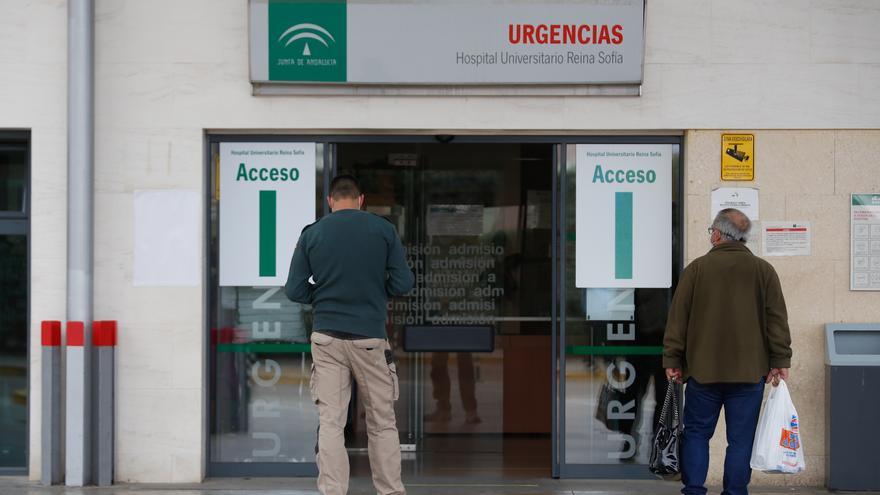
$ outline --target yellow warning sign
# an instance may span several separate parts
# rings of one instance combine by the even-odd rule
[[[721,165],[721,179],[725,181],[749,181],[754,180],[754,134],[722,134]]]

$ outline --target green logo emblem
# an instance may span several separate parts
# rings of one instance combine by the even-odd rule
[[[342,82],[346,81],[346,53],[347,49],[346,30],[346,0],[312,0],[308,1],[288,0],[269,0],[269,80],[274,81],[301,81]]]

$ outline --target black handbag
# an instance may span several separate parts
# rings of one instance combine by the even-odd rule
[[[602,388],[597,403],[595,418],[601,422],[605,427],[611,431],[624,431],[628,423],[633,423],[634,419],[617,419],[608,417],[608,405],[613,401],[623,404],[627,404],[631,400],[636,399],[635,394],[631,392],[632,388],[624,391],[605,383]]]
[[[610,430],[617,431],[620,429],[615,420],[609,420],[607,413],[608,404],[614,400],[620,400],[622,393],[608,384],[606,382],[601,389],[597,403],[595,418],[598,420]]]
[[[624,389],[615,387],[604,380],[597,401],[597,407],[595,413],[595,418],[605,426],[609,431],[624,431],[626,426],[625,422],[633,423],[634,419],[629,419],[609,418],[607,414],[609,404],[614,401],[625,404],[632,400],[636,399],[634,386]]]
[[[680,468],[680,450],[683,427],[681,420],[681,385],[673,381],[668,381],[664,403],[653,440],[649,468],[652,473],[668,480],[679,480],[681,475]]]

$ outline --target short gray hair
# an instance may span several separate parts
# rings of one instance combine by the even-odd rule
[[[724,240],[729,241],[747,242],[751,228],[751,221],[744,213],[739,210],[732,208],[728,208],[719,211],[714,220],[711,227],[719,232]]]

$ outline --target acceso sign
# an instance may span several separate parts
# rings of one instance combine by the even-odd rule
[[[269,181],[274,182],[283,181],[297,181],[299,178],[299,171],[296,167],[286,168],[278,168],[252,167],[248,168],[244,163],[241,163],[236,174],[236,181]]]

